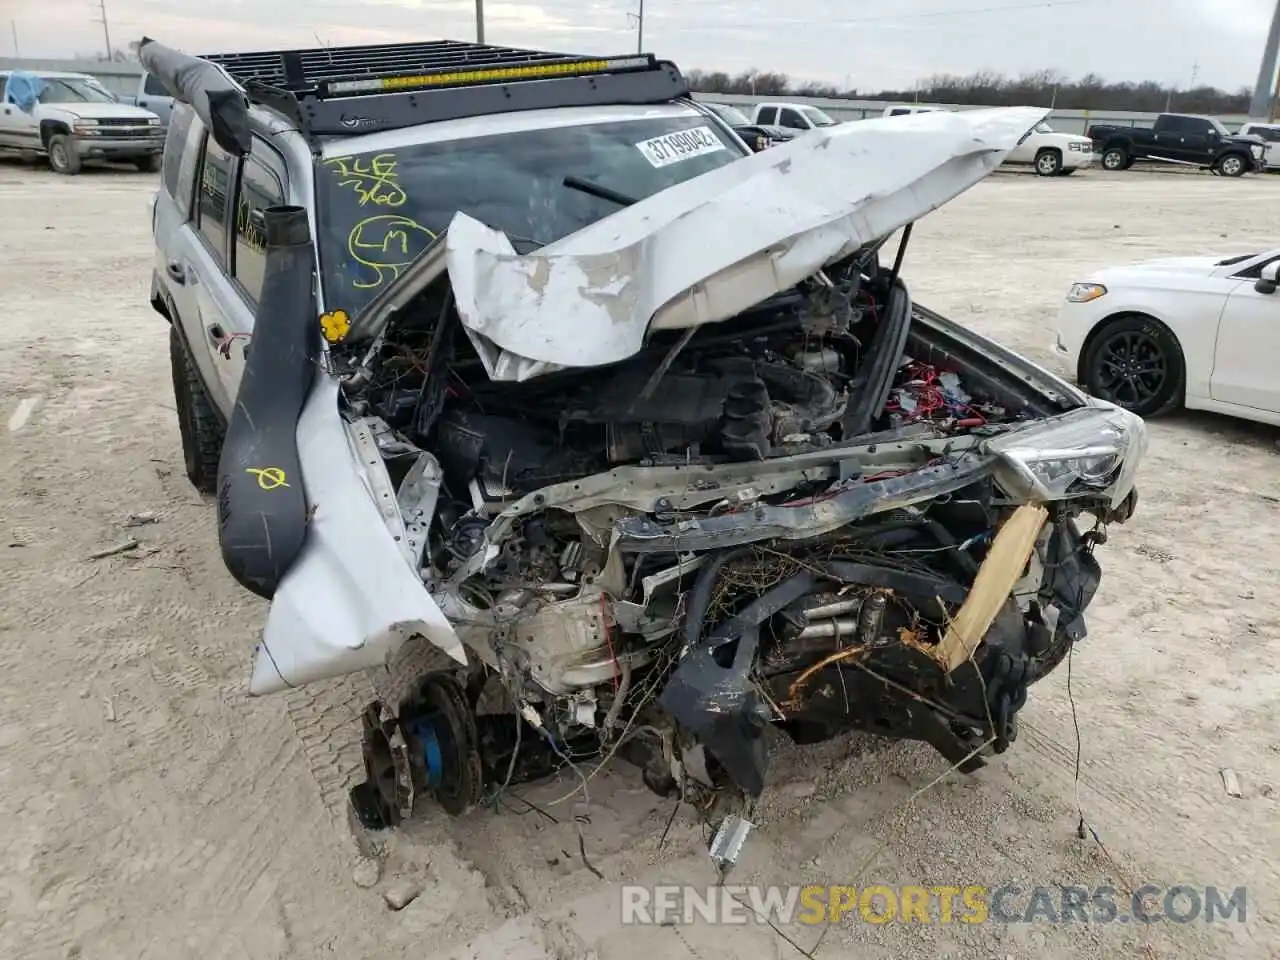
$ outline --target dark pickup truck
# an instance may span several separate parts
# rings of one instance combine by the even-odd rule
[[[771,125],[753,123],[739,108],[731,105],[703,101],[700,105],[709,110],[725,123],[755,152],[760,152],[768,147],[793,139],[801,130]]]
[[[1234,177],[1263,168],[1265,144],[1259,137],[1232,135],[1216,118],[1177,114],[1160,114],[1151,128],[1097,124],[1090,127],[1086,134],[1094,143],[1094,151],[1101,154],[1101,166],[1107,170],[1126,170],[1136,162],[1150,161],[1187,165],[1210,170],[1216,174]]]

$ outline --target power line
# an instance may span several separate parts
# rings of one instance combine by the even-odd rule
[[[626,17],[630,20],[634,19],[637,24],[637,53],[644,53],[643,45],[644,43],[644,34],[645,0],[639,0],[639,8],[638,13],[627,12]]]
[[[817,23],[818,27],[857,25],[880,23],[907,23],[919,20],[1009,12],[1052,9],[1062,7],[1101,3],[1105,0],[1039,0],[1039,2],[998,5],[923,12],[847,18],[826,18]],[[728,23],[724,20],[692,22],[674,17],[668,19],[658,15],[655,24],[677,28],[698,27],[720,27],[730,31],[754,28],[770,28],[786,25],[816,26],[812,18],[794,18],[754,19],[744,22]],[[681,0],[681,7],[687,6],[692,0]],[[723,0],[712,0],[719,3]]]
[[[114,50],[112,46],[110,37],[108,19],[105,0],[98,0],[98,6],[100,13],[100,18],[96,18],[94,22],[100,22],[103,26],[105,45],[106,43],[106,57],[108,61],[114,60]]]

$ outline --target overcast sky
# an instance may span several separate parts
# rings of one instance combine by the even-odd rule
[[[689,69],[773,69],[794,77],[870,89],[907,86],[932,73],[995,69],[1009,74],[1052,67],[1073,76],[1096,71],[1109,79],[1150,80],[1185,88],[1195,80],[1231,89],[1253,85],[1275,0],[886,0],[879,4],[860,0],[645,0],[644,47]],[[193,53],[315,45],[317,36],[327,44],[437,38],[474,39],[474,0],[105,0],[113,46],[121,47],[145,34]],[[487,41],[579,53],[608,54],[635,50],[637,0],[485,0]],[[13,55],[12,18],[21,55],[50,57],[102,51],[105,45],[96,0],[0,0],[0,54]]]

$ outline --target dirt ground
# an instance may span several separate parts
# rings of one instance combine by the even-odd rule
[[[251,652],[266,607],[239,589],[220,565],[212,508],[183,478],[163,321],[148,308],[150,175],[97,171],[73,179],[8,164],[0,167],[0,285],[6,346],[0,360],[0,957],[18,960],[504,957],[532,960],[801,956],[781,935],[763,925],[622,927],[619,883],[713,883],[701,825],[684,809],[661,840],[672,806],[651,796],[625,764],[594,779],[584,846],[595,874],[579,857],[567,781],[516,790],[508,807],[453,821],[430,817],[391,841],[377,882],[346,825],[345,789],[359,768],[357,713],[369,691],[366,677],[254,701],[244,693]],[[1073,885],[1248,887],[1246,923],[869,925],[851,915],[825,932],[819,958],[1276,958],[1280,935],[1280,598],[1275,589],[1280,518],[1280,455],[1274,430],[1212,416],[1182,414],[1153,423],[1138,515],[1099,550],[1105,577],[1070,675],[1082,750],[1078,786],[1073,775],[1077,744],[1065,666],[1031,693],[1017,744],[972,778],[953,774],[905,805],[947,767],[929,748],[859,737],[805,750],[777,743],[762,812],[733,883]],[[1067,285],[1101,265],[1159,255],[1244,252],[1280,243],[1280,178],[1086,174],[1054,180],[1000,174],[920,225],[905,267],[915,298],[1050,366],[1051,319]],[[782,932],[809,951],[822,931],[797,924]],[[99,560],[90,555],[133,537],[140,548]],[[404,910],[389,910],[383,894],[421,892]],[[1242,797],[1224,792],[1222,767],[1237,772]],[[1077,838],[1078,804],[1098,838]]]

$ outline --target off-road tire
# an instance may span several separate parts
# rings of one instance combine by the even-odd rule
[[[213,494],[216,490],[219,461],[225,428],[210,398],[188,347],[175,324],[170,326],[170,350],[173,387],[186,472],[191,483],[200,493]]]
[[[1098,326],[1089,336],[1081,355],[1077,379],[1088,393],[1111,401],[1144,418],[1158,417],[1169,413],[1181,407],[1185,398],[1185,359],[1177,338],[1167,326],[1155,318],[1142,314],[1126,314],[1111,318]],[[1158,392],[1142,401],[1130,404],[1111,397],[1101,384],[1103,351],[1114,338],[1125,333],[1134,333],[1146,337],[1158,345],[1164,357],[1166,368],[1166,377]]]
[[[1249,165],[1247,160],[1242,155],[1235,153],[1229,153],[1220,158],[1215,165],[1215,169],[1220,175],[1233,178],[1242,176],[1248,169]]]
[[[82,167],[82,162],[78,152],[71,138],[65,134],[56,134],[50,137],[47,147],[50,166],[53,171],[59,174],[70,176],[80,174]]]
[[[140,172],[149,173],[158,173],[162,168],[162,154],[151,154],[147,156],[135,159],[133,162],[135,166]]]
[[[1063,170],[1063,158],[1060,150],[1049,148],[1044,148],[1037,153],[1034,162],[1035,170],[1039,176],[1045,177],[1058,176]]]
[[[1106,170],[1112,171],[1127,170],[1131,164],[1127,151],[1122,147],[1110,147],[1103,151],[1101,159],[1101,165]]]

